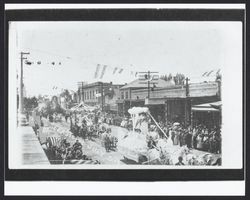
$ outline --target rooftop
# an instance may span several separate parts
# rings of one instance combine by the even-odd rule
[[[120,88],[122,89],[135,88],[135,89],[138,88],[147,88],[147,83],[146,81],[142,81],[138,79],[135,80]],[[159,88],[164,88],[173,86],[174,84],[173,82],[167,81],[160,79],[152,81],[152,83],[155,83],[156,87]]]

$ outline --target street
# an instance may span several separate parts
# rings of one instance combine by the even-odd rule
[[[119,142],[116,150],[112,151],[106,152],[104,145],[103,145],[101,137],[97,137],[89,139],[84,139],[80,137],[76,137],[69,131],[70,127],[70,123],[63,120],[60,122],[49,122],[47,119],[43,118],[44,126],[43,131],[43,135],[56,137],[61,138],[66,138],[70,145],[73,145],[77,139],[82,144],[82,148],[83,154],[89,156],[93,160],[98,160],[101,164],[116,165],[133,164],[137,164],[131,160],[124,159],[123,151],[121,146],[119,146]],[[174,163],[178,161],[178,157],[183,149],[183,148],[178,145],[173,145],[171,139],[169,138],[163,140],[165,149],[172,157]],[[127,136],[128,130],[121,127],[111,125],[111,135],[117,137],[119,141],[123,139],[126,134]],[[199,150],[193,149],[189,152],[198,157],[207,154],[208,152],[201,151]],[[222,155],[219,154],[212,154],[215,160]]]

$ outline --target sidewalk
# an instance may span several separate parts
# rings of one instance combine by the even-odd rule
[[[50,165],[50,163],[44,151],[41,146],[39,141],[32,128],[33,127],[27,126],[21,126],[23,127],[18,127],[19,131],[23,134],[21,135],[22,143],[22,164],[27,165]]]

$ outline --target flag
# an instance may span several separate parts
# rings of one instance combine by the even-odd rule
[[[27,60],[26,59],[25,64],[29,65],[34,64],[30,61]]]
[[[115,74],[118,69],[116,66],[113,71],[113,74]]]
[[[213,69],[212,71],[210,71],[207,75],[207,77],[214,71]]]
[[[201,75],[204,76],[208,73],[206,72]]]
[[[100,79],[102,79],[105,73],[107,66],[108,65],[104,65],[101,73]]]
[[[122,67],[119,71],[119,75],[120,74],[123,72],[123,68]]]
[[[97,78],[98,76],[98,74],[100,70],[100,64],[97,64],[96,70],[94,76],[94,78]]]

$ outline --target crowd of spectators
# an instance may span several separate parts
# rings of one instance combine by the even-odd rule
[[[221,134],[220,127],[216,126],[212,127],[214,128],[209,128],[204,125],[198,125],[193,127],[189,126],[185,126],[177,122],[178,123],[168,123],[166,126],[164,123],[160,122],[159,124],[166,133],[167,136],[171,138],[173,145],[179,145],[180,147],[185,145],[190,149],[195,149],[209,152],[218,154],[221,153]],[[160,130],[158,134],[162,137],[164,136],[163,135]]]

